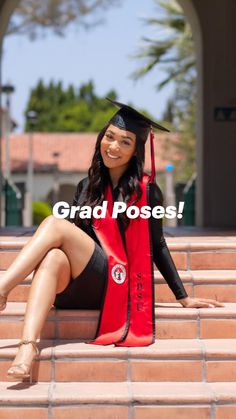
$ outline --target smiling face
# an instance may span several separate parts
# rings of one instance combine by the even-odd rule
[[[136,147],[136,135],[132,132],[121,129],[113,125],[109,125],[101,141],[100,146],[101,155],[105,166],[109,169],[110,175],[117,178],[121,176],[129,166],[129,162],[135,151]]]

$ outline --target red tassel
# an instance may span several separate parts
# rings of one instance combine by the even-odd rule
[[[151,160],[151,170],[150,183],[153,183],[155,180],[155,162],[154,145],[154,134],[151,126],[150,133],[150,142]]]

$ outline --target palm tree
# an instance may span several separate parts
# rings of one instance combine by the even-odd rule
[[[191,28],[184,15],[183,11],[176,0],[154,0],[158,7],[159,18],[149,18],[145,19],[147,24],[157,28],[158,30],[156,39],[143,38],[144,44],[137,53],[132,57],[144,60],[145,64],[134,72],[131,76],[136,80],[154,70],[164,70],[166,77],[155,86],[159,90],[171,82],[174,83],[174,93],[167,103],[167,107],[162,118],[173,124],[173,128],[181,132],[181,152],[185,154],[185,158],[181,162],[176,172],[178,180],[186,180],[192,173],[195,169],[195,125],[196,103],[196,60],[194,52],[194,46]]]
[[[196,61],[194,53],[192,33],[190,25],[186,20],[183,12],[178,3],[174,0],[154,0],[157,5],[161,7],[164,16],[160,18],[147,18],[145,20],[148,25],[156,26],[160,29],[163,28],[166,34],[164,40],[160,31],[159,30],[161,36],[156,39],[142,38],[145,44],[134,57],[147,59],[147,63],[142,67],[134,72],[132,76],[135,80],[146,74],[151,70],[158,65],[160,69],[164,69],[168,76],[160,83],[157,86],[161,88],[171,81],[175,80],[180,76],[184,75],[195,68]]]

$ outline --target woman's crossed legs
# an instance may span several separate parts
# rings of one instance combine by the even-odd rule
[[[84,269],[92,256],[95,246],[95,242],[88,235],[75,225],[64,219],[58,219],[53,216],[48,216],[40,225],[35,233],[29,241],[24,247],[6,272],[0,284],[0,294],[5,295],[26,277],[34,270],[33,279],[27,303],[22,336],[22,340],[27,341],[35,341],[39,336],[48,313],[55,299],[56,294],[61,292],[66,288],[69,283],[71,278],[75,279]],[[14,365],[23,363],[30,364],[35,354],[31,345],[22,345],[19,349],[18,353],[14,361]]]

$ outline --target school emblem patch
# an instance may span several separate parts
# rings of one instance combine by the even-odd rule
[[[118,284],[120,284],[124,283],[126,276],[126,270],[124,266],[120,264],[115,264],[117,265],[114,265],[111,272],[113,280]]]

